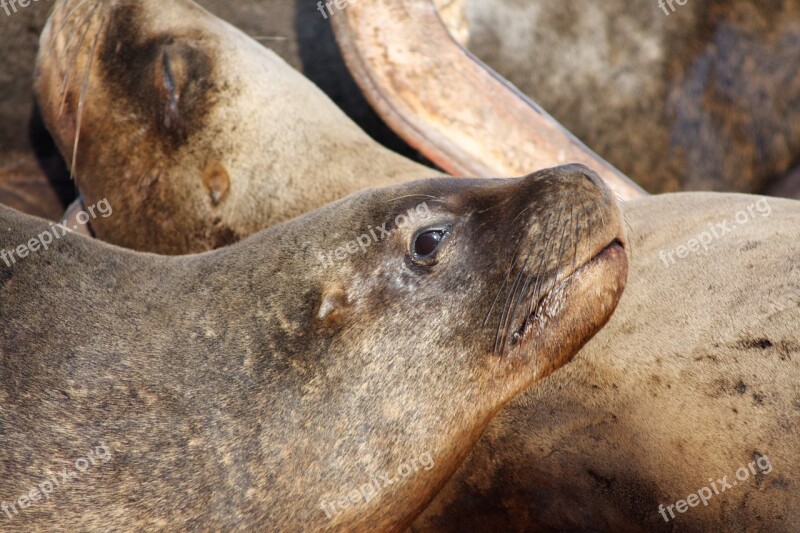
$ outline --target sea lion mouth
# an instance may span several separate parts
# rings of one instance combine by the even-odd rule
[[[611,242],[605,245],[586,262],[570,270],[565,270],[552,278],[547,289],[542,291],[531,313],[524,317],[511,336],[509,343],[510,348],[514,350],[521,350],[533,342],[536,332],[543,331],[548,322],[557,317],[562,310],[569,290],[572,286],[580,284],[580,278],[590,270],[596,269],[614,272],[626,271],[627,257],[625,251],[625,243],[619,238],[614,238]],[[606,312],[604,308],[599,312]]]

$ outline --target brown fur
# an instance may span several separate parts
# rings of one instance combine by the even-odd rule
[[[470,31],[469,48],[534,99],[593,149],[651,192],[698,190],[761,192],[800,161],[800,21],[800,3],[796,0],[741,0],[691,1],[667,16],[654,0],[609,0],[605,2],[545,0],[467,0],[466,10]]]
[[[152,0],[111,2],[59,0],[42,38],[36,89],[47,125],[68,162],[77,154],[72,170],[88,205],[104,198],[119,207],[117,216],[96,223],[97,237],[129,248],[171,254],[201,251],[219,247],[365,187],[428,177],[433,172],[382,148],[359,129],[316,88],[268,50],[188,0],[164,3]],[[203,178],[211,171],[228,176],[229,184],[222,196]]]
[[[598,177],[582,166],[552,169],[516,180],[433,180],[365,191],[235,245],[206,254],[176,258],[135,253],[71,234],[7,267],[0,261],[0,386],[0,527],[3,531],[64,530],[398,530],[408,525],[454,472],[493,415],[508,400],[565,363],[610,318],[623,287],[628,265],[621,247],[608,245],[624,239],[617,205]],[[319,504],[362,486],[379,472],[391,472],[428,452],[436,466],[399,479],[367,502],[344,509],[328,519]],[[110,457],[33,504],[19,501],[50,476],[100,448]],[[48,229],[43,221],[0,207],[0,250],[9,250]],[[391,234],[369,247],[323,267],[318,257],[374,227],[385,225]],[[432,260],[416,260],[411,254],[416,233],[445,226],[450,231]],[[424,203],[429,213],[400,225],[397,216]],[[506,334],[507,342],[496,343],[497,332]]]
[[[670,250],[763,199],[749,195],[681,194],[640,199],[624,207],[631,229],[631,273],[629,285],[611,322],[566,367],[510,404],[493,421],[464,465],[414,527],[414,531],[459,531],[476,528],[489,531],[796,531],[800,526],[800,336],[800,203],[770,198],[771,215],[757,216],[711,244],[710,248],[665,266],[658,253]],[[773,466],[770,474],[759,473],[692,509],[665,523],[657,506],[673,504],[724,476],[732,482],[736,470],[765,455]]]
[[[56,219],[61,214],[49,215],[64,208],[76,196],[61,156],[44,129],[34,107],[33,74],[39,36],[54,4],[51,0],[38,0],[8,16],[0,9],[0,48],[8,52],[0,66],[0,180],[14,179],[4,185],[5,194],[0,200],[14,203],[6,204],[29,214]],[[414,158],[417,154],[408,147],[382,123],[366,102],[348,73],[336,46],[329,24],[318,13],[315,0],[258,0],[254,1],[200,0],[200,4],[237,26],[260,43],[268,47],[320,87],[329,97],[374,138],[391,149]],[[27,161],[24,168],[36,168],[34,161],[38,161],[39,170],[21,176],[17,171],[21,161]],[[32,186],[42,191],[42,205],[37,205],[39,199],[27,194]],[[58,203],[50,201],[56,195]]]

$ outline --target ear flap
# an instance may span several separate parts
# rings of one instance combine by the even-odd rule
[[[207,190],[210,196],[211,202],[214,207],[218,206],[226,196],[230,187],[230,177],[226,170],[219,162],[215,162],[207,167],[203,176],[203,183]]]
[[[347,295],[343,286],[339,283],[335,283],[324,288],[322,294],[320,306],[316,318],[326,325],[332,325],[341,319],[344,309],[349,306]]]

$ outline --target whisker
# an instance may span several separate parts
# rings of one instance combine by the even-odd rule
[[[99,4],[95,4],[87,14],[87,22],[83,32],[80,34],[80,38],[75,51],[76,61],[80,51],[83,47],[84,42],[91,26],[90,22]],[[67,96],[67,86],[71,78],[73,70],[69,70],[69,65],[67,65],[67,71],[61,87],[61,95],[62,99],[58,116],[62,116],[65,107]],[[69,55],[71,52],[72,41],[77,32],[73,32],[68,39],[64,46],[65,55]],[[70,15],[80,6],[76,6],[70,13]]]
[[[578,268],[577,259],[577,253],[578,243],[580,240],[581,225],[580,224],[580,213],[577,214],[577,218],[573,218],[573,210],[574,206],[572,203],[570,206],[571,211],[570,214],[570,219],[573,223],[575,230],[576,234],[574,242],[572,267],[574,271],[574,269]]]
[[[548,237],[542,254],[542,260],[536,270],[536,281],[534,287],[534,294],[532,299],[534,303],[538,302],[543,286],[544,286],[547,268],[549,261],[549,256],[545,262],[545,257],[550,246],[550,242],[554,240]],[[561,207],[557,216],[556,221],[560,220],[565,208],[563,201]],[[562,239],[562,246],[563,244],[563,237]],[[550,232],[548,230],[548,236]]]
[[[598,211],[600,215],[601,221],[604,227],[606,224],[604,214],[602,209],[598,209]]]
[[[558,274],[565,251],[564,244],[566,236],[570,227],[569,223],[564,225],[562,232],[561,241],[559,246],[559,250],[554,272],[554,277],[558,275]],[[533,312],[535,303],[539,301],[544,284],[543,282],[535,291],[535,296],[532,300],[531,307],[529,313]]]
[[[405,195],[387,200],[386,203],[393,202],[399,200],[408,198],[419,197],[428,198],[436,201],[440,203],[444,203],[442,200],[435,196],[428,195],[422,194],[411,194]]]
[[[519,282],[526,269],[535,246],[531,246],[531,249],[528,254],[522,267],[517,275],[508,297],[505,308],[508,312],[504,312],[501,329],[503,333],[501,346],[502,352],[500,353],[505,353],[505,347],[508,335],[508,331],[513,323],[520,300],[517,296],[518,292]],[[550,224],[553,219],[552,213],[548,218],[546,228],[544,233],[546,239],[550,229]],[[523,287],[522,295],[524,298],[524,291],[527,290],[527,283]],[[512,300],[514,302],[513,309],[511,307]],[[545,241],[545,249],[546,247],[548,241]]]
[[[511,223],[511,226],[525,213],[531,209],[531,206],[528,206],[519,213]]]
[[[504,311],[510,311],[512,301],[516,301],[516,295],[520,280],[525,272],[527,265],[535,247],[532,245],[518,273],[517,274],[509,292]],[[505,352],[505,348],[508,330],[513,322],[514,311],[512,312],[505,312],[501,319],[502,326],[500,331],[502,332],[500,347],[502,356]]]
[[[55,40],[61,33],[75,11],[90,0],[79,0],[73,8],[63,17],[61,22],[59,26],[53,34],[51,41],[51,46],[50,51],[52,51],[52,47],[54,44]],[[61,10],[66,10],[69,2],[64,2],[60,5]],[[55,12],[55,9],[60,6],[54,6],[52,11]]]
[[[517,259],[522,248],[522,246],[525,241],[526,234],[524,231],[521,235],[509,268],[509,270],[491,305],[484,322],[484,326],[485,326],[494,307],[498,300],[503,288],[504,288],[510,277]],[[514,222],[519,219],[520,216],[530,209],[530,205],[528,207],[522,210],[515,218],[510,226],[513,227]]]
[[[546,278],[545,274],[540,276],[541,272],[537,271],[536,275],[529,276],[529,282],[535,278],[533,298],[530,298],[530,304],[528,307],[528,316],[534,312],[536,306],[540,300]],[[559,256],[556,263],[555,274],[557,274],[563,255],[563,250],[564,238],[566,235],[569,225],[565,224],[562,231],[561,243],[559,247]],[[528,288],[523,290],[523,297]],[[560,221],[560,216],[558,218]]]
[[[89,84],[94,55],[101,34],[99,31],[95,37],[90,53],[89,60],[82,84],[77,113],[76,130],[70,172],[71,177],[74,181],[76,174],[77,156],[84,109],[86,102],[86,98],[88,95]]]
[[[478,211],[475,213],[481,214],[496,208],[501,207],[507,203],[513,198],[510,198],[512,197],[506,198],[500,202],[496,203],[494,203],[484,209]]]
[[[509,270],[490,307],[483,324],[485,327],[487,324],[491,313],[508,281],[512,273],[520,252],[525,241],[525,234],[523,233],[520,238],[510,265]]]
[[[622,216],[624,221],[629,231],[628,234],[627,245],[628,243],[628,251],[629,249],[631,260],[634,256],[633,233],[634,231],[632,226],[631,226],[625,213],[623,211]]]
[[[286,36],[251,36],[251,38],[257,41],[284,41],[288,39]]]

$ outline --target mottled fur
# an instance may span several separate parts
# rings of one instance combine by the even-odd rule
[[[398,530],[408,525],[454,472],[493,415],[512,397],[565,363],[609,318],[621,293],[627,271],[625,256],[606,245],[623,237],[619,210],[599,178],[583,167],[565,167],[514,180],[434,180],[363,192],[229,247],[205,254],[175,258],[136,253],[70,234],[8,267],[0,261],[0,500],[9,503],[29,493],[45,478],[101,445],[112,455],[42,501],[0,519],[2,531],[64,530]],[[375,498],[328,517],[319,503],[356,489],[381,472],[390,472],[427,452],[436,464],[383,489]],[[0,207],[0,250],[11,249],[48,229],[45,222]],[[367,249],[323,267],[318,257],[370,228],[385,225],[391,234]],[[415,232],[431,227],[450,227],[433,263],[421,264],[410,257]],[[495,341],[507,294],[518,294],[522,304],[507,323],[510,332],[527,328],[519,343],[497,352]],[[397,216],[424,202],[431,215],[397,226]],[[527,290],[508,290],[507,280],[519,274],[536,274]]]
[[[414,531],[462,531],[466,528],[493,531],[796,531],[800,526],[800,323],[800,203],[770,198],[771,215],[756,217],[710,244],[710,248],[666,266],[658,254],[668,251],[763,199],[751,196],[700,193],[668,195],[637,200],[624,207],[631,238],[631,275],[626,292],[609,324],[565,368],[515,400],[494,419],[464,465],[414,527]],[[659,513],[659,504],[670,505],[725,475],[731,482],[737,469],[764,455],[771,461],[772,472],[754,476],[694,508],[666,523]]]

